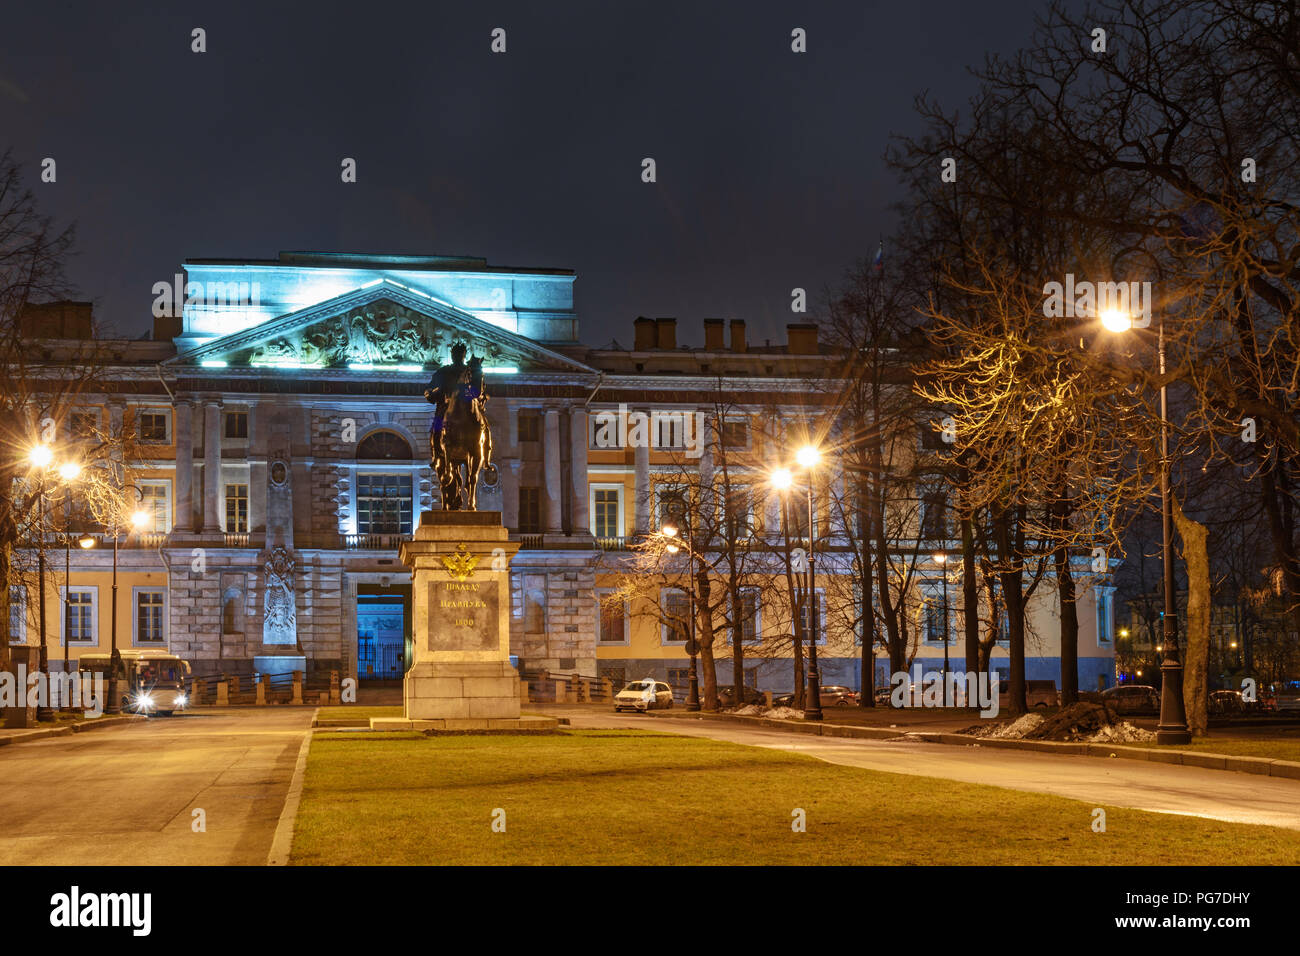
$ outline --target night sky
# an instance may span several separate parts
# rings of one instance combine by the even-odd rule
[[[806,287],[815,301],[859,257],[873,255],[901,191],[882,159],[891,133],[917,133],[912,97],[927,88],[951,108],[962,106],[975,87],[966,69],[991,52],[1011,53],[1028,39],[1042,0],[861,3],[477,3],[322,3],[294,7],[257,3],[28,3],[7,5],[0,42],[0,148],[13,147],[45,212],[79,227],[79,252],[69,273],[101,319],[134,338],[151,327],[152,284],[169,279],[186,257],[274,258],[280,250],[475,255],[499,265],[573,268],[584,342],[629,344],[636,315],[679,317],[679,342],[700,344],[702,317],[746,318],[752,341],[783,341],[792,286]],[[358,183],[340,182],[342,158],[357,159]],[[40,161],[56,159],[58,183],[40,183]],[[207,30],[207,53],[190,52],[192,28]],[[790,52],[793,28],[807,30],[808,53]],[[641,182],[642,158],[657,160],[658,183]],[[507,53],[489,51],[494,27],[506,29]]]

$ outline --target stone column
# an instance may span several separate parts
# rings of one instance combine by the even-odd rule
[[[193,403],[186,399],[178,399],[175,404],[175,446],[176,450],[175,467],[175,529],[184,532],[193,531],[193,442],[192,419]]]
[[[651,508],[649,470],[649,424],[637,429],[631,420],[634,416],[647,414],[643,412],[631,412],[628,431],[630,436],[639,433],[647,439],[638,443],[634,450],[634,465],[635,469],[634,492],[635,519],[633,534],[644,534],[650,531],[650,512]]]
[[[221,528],[220,514],[221,484],[221,413],[222,403],[218,400],[212,400],[205,403],[204,440],[204,475],[203,530],[208,533],[218,532]]]
[[[544,455],[545,501],[544,529],[546,533],[560,533],[562,529],[562,482],[560,452],[559,409],[548,407],[545,411],[544,428]]]
[[[502,523],[509,531],[517,531],[519,520],[519,498],[520,476],[522,464],[518,459],[514,458],[506,462],[502,462],[499,467],[502,485]]]
[[[574,408],[570,414],[571,447],[572,509],[572,534],[577,535],[586,535],[590,533],[587,447],[588,412],[583,408]]]

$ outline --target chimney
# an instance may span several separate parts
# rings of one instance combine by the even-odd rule
[[[656,320],[657,326],[657,345],[660,350],[671,350],[676,349],[676,318],[660,318]]]
[[[705,318],[704,322],[705,342],[705,351],[720,352],[725,349],[724,338],[724,320],[720,318]]]
[[[730,323],[731,349],[734,352],[743,352],[747,351],[745,332],[745,320],[732,319]]]
[[[813,323],[792,323],[787,325],[787,352],[791,354],[817,354],[819,350],[818,345],[818,326]]]
[[[646,351],[655,348],[656,336],[656,324],[654,319],[639,316],[634,323],[635,334],[634,345],[634,351]]]

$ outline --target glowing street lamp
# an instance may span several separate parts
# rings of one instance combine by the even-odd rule
[[[1160,416],[1161,454],[1160,485],[1162,508],[1162,547],[1164,602],[1163,625],[1163,643],[1157,646],[1157,652],[1164,652],[1161,664],[1161,708],[1156,740],[1161,744],[1185,744],[1191,741],[1183,698],[1183,670],[1178,645],[1172,536],[1173,526],[1169,448],[1168,390],[1163,378],[1166,372],[1166,354],[1162,310],[1158,323],[1158,371],[1162,378],[1160,390]],[[1115,310],[1109,310],[1100,316],[1103,326],[1110,331],[1120,333],[1133,329],[1132,316]]]
[[[49,446],[42,444],[37,444],[29,451],[29,460],[34,467],[42,468],[47,467],[53,459],[53,451]]]
[[[695,583],[693,579],[695,555],[689,537],[691,527],[687,524],[687,539],[684,543],[690,564],[688,575],[689,615],[690,619],[688,649],[690,660],[689,690],[686,707],[687,712],[699,712],[700,707],[698,680],[696,633]],[[671,520],[661,523],[660,532],[664,538],[668,539],[665,548],[668,553],[677,554],[683,548],[678,538],[679,527]]]
[[[821,454],[818,448],[810,444],[799,448],[795,457],[798,464],[807,471],[807,500],[809,549],[805,597],[807,612],[802,618],[807,628],[806,637],[809,649],[807,703],[803,719],[817,721],[823,719],[820,696],[820,677],[817,652],[817,600],[815,586],[815,540],[813,532],[814,511],[813,470],[821,460]],[[789,469],[777,468],[769,475],[770,486],[779,491],[788,491],[794,482]]]
[[[949,658],[949,614],[946,563],[948,558],[945,552],[939,551],[933,555],[934,560],[940,568],[942,581],[944,638],[943,695],[944,707],[949,706],[947,677],[950,665]]]
[[[61,465],[58,470],[60,477],[66,482],[70,482],[76,480],[80,475],[82,468],[80,464],[74,461],[68,461]]]

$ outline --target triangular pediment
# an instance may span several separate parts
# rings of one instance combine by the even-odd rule
[[[432,368],[447,361],[452,342],[463,341],[472,355],[482,356],[485,367],[507,367],[532,371],[595,372],[586,365],[483,320],[460,309],[385,279],[314,305],[210,341],[175,357],[169,364],[245,368],[348,369],[368,370]]]

